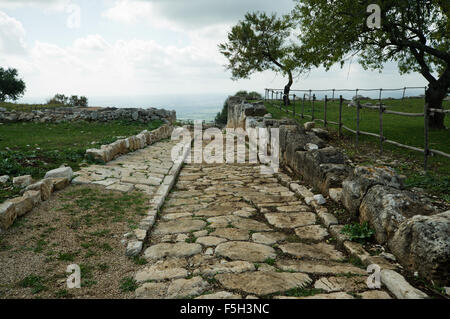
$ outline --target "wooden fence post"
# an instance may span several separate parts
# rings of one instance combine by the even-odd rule
[[[325,95],[324,111],[324,126],[326,129],[327,125],[327,101],[328,103],[327,95]]]
[[[402,100],[404,100],[405,97],[406,87],[404,87],[403,92]]]
[[[314,122],[314,105],[316,98],[315,94],[313,94],[312,103],[312,122]]]
[[[356,105],[357,113],[357,119],[356,139],[356,146],[357,148],[359,143],[360,127],[360,108],[361,108],[359,99],[357,99],[357,107]]]
[[[427,171],[428,167],[429,146],[429,106],[427,102],[425,102],[424,111],[424,145],[425,143],[424,150],[424,170]]]
[[[304,93],[302,101],[301,116],[302,119],[304,119],[304,111],[305,101],[305,97],[306,93]]]
[[[380,89],[379,100],[379,117],[380,135],[380,154],[383,154],[383,144],[384,140],[383,131],[383,118],[384,108],[382,105],[382,89]]]
[[[295,105],[296,96],[294,93],[293,98],[293,118],[295,119],[296,112]]]
[[[343,100],[343,96],[341,95],[340,94],[339,111],[339,131],[338,136],[341,137],[342,133],[342,112]]]

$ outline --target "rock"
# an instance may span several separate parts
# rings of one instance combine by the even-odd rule
[[[249,232],[246,230],[234,228],[218,228],[214,231],[210,235],[223,238],[230,240],[237,241],[244,241],[249,239]]]
[[[450,284],[450,211],[430,216],[415,216],[405,221],[401,224],[393,237],[389,242],[389,247],[400,263],[410,271],[418,271],[421,276],[437,283],[443,286]]]
[[[294,243],[288,243],[279,246],[280,249],[285,253],[301,258],[307,257],[316,259],[331,260],[342,260],[345,258],[343,254],[335,249],[333,246],[323,243],[314,244]]]
[[[305,212],[301,213],[268,213],[264,215],[268,222],[272,225],[278,228],[295,228],[303,226],[312,225],[316,223],[316,216],[314,213]]]
[[[9,201],[0,204],[0,228],[1,230],[5,230],[9,228],[14,222],[17,216],[16,211],[14,204]]]
[[[194,277],[190,279],[179,279],[172,281],[168,288],[167,294],[167,298],[171,299],[175,299],[175,298],[179,299],[181,298],[185,299],[191,297],[197,296],[201,294],[211,286],[207,282],[200,277]]]
[[[170,279],[176,279],[183,278],[188,276],[188,271],[182,267],[187,267],[187,263],[185,259],[173,258],[165,260],[161,260],[157,262],[149,267],[147,267],[140,271],[135,275],[135,280],[138,282],[143,282],[152,280],[156,281],[160,281]]]
[[[401,180],[392,168],[384,167],[374,167],[356,166],[350,174],[349,178],[342,183],[342,203],[350,212],[356,214],[359,210],[361,202],[364,196],[371,187],[377,185],[383,185],[392,187],[398,189],[402,189],[403,185]]]
[[[276,243],[285,239],[286,239],[286,235],[280,232],[266,232],[264,233],[256,233],[252,234],[252,239],[254,242],[263,244],[268,245],[272,245]]]
[[[324,139],[328,139],[329,137],[329,132],[327,130],[320,128],[313,128],[310,130],[320,138]]]
[[[312,130],[315,126],[315,122],[307,122],[305,123],[304,124],[304,129],[307,131]]]
[[[275,293],[282,292],[295,288],[302,288],[309,284],[311,280],[308,275],[299,273],[290,273],[267,271],[258,271],[254,272],[247,272],[239,274],[221,274],[214,276],[226,289],[243,291],[247,293],[263,296]]]
[[[221,256],[229,258],[233,260],[241,260],[255,262],[262,262],[269,258],[274,259],[276,256],[275,250],[271,247],[264,245],[255,243],[247,242],[230,241],[230,242],[223,243],[217,246],[215,250],[215,254]]]
[[[319,241],[324,239],[329,235],[327,230],[321,226],[319,225],[310,225],[312,226],[307,226],[296,228],[295,231],[296,234],[300,239],[313,240]]]
[[[392,270],[388,270],[384,269],[386,270],[381,270],[381,282],[388,288],[391,293],[395,295],[396,298],[401,299],[424,299],[429,297],[426,294],[419,290],[413,287],[405,280],[403,276],[396,272]]]
[[[362,293],[358,294],[360,295],[362,299],[392,299],[389,294],[383,291],[379,290],[373,290],[369,291],[366,291]]]
[[[222,243],[227,241],[227,240],[222,238],[211,236],[204,236],[206,237],[201,237],[197,238],[196,243],[202,244],[204,246],[208,246],[206,247],[212,246],[216,246]]]
[[[154,260],[160,259],[166,257],[185,257],[194,255],[200,253],[202,250],[202,245],[195,243],[191,243],[179,242],[174,244],[168,243],[162,243],[151,246],[145,250],[144,254],[145,258],[149,259]]]
[[[28,186],[32,183],[32,179],[31,175],[27,175],[23,176],[15,177],[13,179],[13,185],[16,187],[24,188]]]
[[[9,176],[7,175],[2,175],[4,176],[0,176],[0,184],[4,184],[8,182],[9,180]]]
[[[53,183],[51,179],[44,179],[40,181],[27,187],[26,187],[25,191],[33,190],[36,191],[40,191],[42,201],[45,201],[49,199],[53,190]]]
[[[339,203],[341,202],[342,192],[342,188],[330,188],[329,191],[329,195],[332,200],[337,203]]]
[[[366,275],[368,274],[364,269],[361,269],[352,265],[339,262],[325,261],[294,260],[281,260],[276,262],[276,266],[280,269],[287,271],[291,271],[307,273],[316,274],[335,274],[333,275],[344,274]]]
[[[169,234],[182,233],[187,233],[187,232],[200,230],[206,226],[206,222],[202,220],[198,220],[187,218],[180,219],[164,222],[160,222],[156,227],[153,233],[159,235]]]
[[[26,196],[21,196],[23,197],[17,197],[9,200],[14,206],[14,208],[16,212],[17,217],[23,216],[24,215],[33,209],[33,200],[30,198]]]
[[[70,184],[69,179],[62,177],[60,178],[50,178],[52,179],[54,191],[58,191],[63,189],[69,185]]]
[[[336,217],[332,214],[327,212],[328,211],[322,210],[324,211],[319,211],[318,215],[324,225],[328,228],[332,225],[337,225],[338,223],[338,221]]]
[[[428,215],[434,212],[431,208],[423,204],[417,199],[413,193],[406,191],[402,191],[394,188],[381,185],[376,185],[371,188],[364,197],[359,208],[360,214],[360,223],[368,222],[371,227],[376,231],[375,238],[378,243],[383,244],[387,242],[394,234],[402,222],[411,217],[418,214]]]
[[[318,145],[310,143],[308,143],[305,145],[305,149],[306,151],[317,150],[319,149]]]
[[[239,273],[251,271],[255,270],[254,264],[246,261],[230,261],[232,262],[219,263],[211,265],[205,265],[201,266],[194,271],[194,275],[214,276],[217,274],[228,273]]]
[[[126,248],[126,255],[132,257],[132,256],[136,256],[140,253],[142,249],[143,243],[142,241],[132,241],[130,242],[129,242]]]
[[[234,294],[230,292],[225,291],[221,291],[215,293],[203,295],[196,298],[194,299],[240,299],[243,298],[239,295]]]
[[[23,197],[30,198],[30,199],[32,203],[33,208],[41,202],[41,195],[40,191],[26,191],[23,195]]]
[[[354,297],[344,292],[334,292],[336,293],[322,294],[317,294],[312,296],[304,297],[296,297],[298,298],[293,297],[293,298],[298,299],[354,299]]]
[[[313,196],[313,197],[317,204],[322,205],[324,205],[326,203],[326,199],[322,196],[324,195],[318,194],[316,195]]]
[[[335,292],[339,291],[354,292],[363,290],[368,288],[366,282],[366,277],[356,276],[358,277],[323,277],[316,281],[314,285],[314,288],[323,290],[327,292]]]
[[[71,180],[73,176],[73,172],[71,167],[61,167],[47,172],[46,171],[45,178],[66,178],[70,181]]]
[[[144,284],[140,287],[136,289],[135,294],[136,298],[139,299],[161,299],[166,298],[168,286],[169,286],[169,283],[165,282],[157,282],[159,283],[149,282],[151,283],[146,283]]]

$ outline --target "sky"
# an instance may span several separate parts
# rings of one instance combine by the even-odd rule
[[[256,73],[248,80],[231,81],[231,72],[225,69],[226,59],[219,53],[217,45],[226,41],[227,32],[249,11],[263,11],[281,14],[288,13],[294,6],[293,0],[69,0],[0,0],[0,67],[15,67],[28,86],[23,100],[40,103],[57,93],[83,95],[95,100],[95,97],[119,97],[124,101],[140,96],[168,96],[213,94],[226,96],[243,89],[263,93],[265,87],[280,88],[284,86],[286,79],[271,72]],[[400,76],[395,64],[387,64],[383,73],[365,71],[355,62],[342,68],[334,67],[328,73],[321,69],[312,70],[308,75],[296,79],[293,89],[358,88],[395,88],[407,86],[425,86],[425,80],[418,74]]]

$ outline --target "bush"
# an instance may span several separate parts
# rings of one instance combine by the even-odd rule
[[[373,229],[370,228],[367,222],[366,222],[362,224],[362,225],[358,223],[350,224],[345,225],[342,230],[341,233],[342,233],[348,236],[351,241],[361,242],[362,243],[370,240],[375,233]]]
[[[78,106],[83,107],[87,107],[88,105],[88,101],[87,97],[83,96],[79,97],[77,95],[73,95],[69,98],[63,94],[56,94],[54,97],[47,101],[47,104],[52,105],[65,105],[74,107]]]
[[[242,91],[238,91],[235,95],[236,96],[244,98],[247,100],[251,100],[262,99],[262,95],[259,93],[254,91],[250,92],[244,91],[246,90],[240,90]]]
[[[218,113],[217,114],[215,118],[215,123],[218,124],[226,125],[227,124],[228,112],[228,106],[227,99],[224,103],[222,111]]]

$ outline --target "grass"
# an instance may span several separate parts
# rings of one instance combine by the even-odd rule
[[[321,289],[311,288],[294,288],[285,292],[284,295],[294,297],[306,297],[311,296],[325,292]]]
[[[138,287],[138,285],[135,279],[131,277],[126,277],[121,280],[120,286],[120,290],[123,292],[130,292],[135,291]]]
[[[67,105],[59,104],[23,104],[8,102],[0,102],[0,107],[7,109],[8,111],[12,111],[29,112],[33,110],[47,109],[51,109],[61,107],[67,107]]]
[[[89,122],[79,122],[55,124],[41,123],[6,123],[0,125],[0,176],[5,175],[15,176],[30,175],[34,178],[38,179],[43,177],[47,171],[59,167],[64,164],[72,167],[75,171],[79,169],[81,163],[86,162],[85,155],[86,149],[98,147],[103,144],[111,143],[121,137],[127,137],[138,133],[145,129],[152,130],[160,126],[163,122],[158,120],[147,124],[123,121],[116,121],[107,123]],[[0,188],[0,201],[18,193],[9,184]]]
[[[349,224],[345,225],[340,232],[348,236],[351,241],[359,242],[360,243],[364,243],[371,240],[375,232],[372,228],[371,229],[366,221],[365,223],[361,224],[357,223]]]
[[[428,192],[448,202],[450,201],[450,159],[438,155],[429,157],[429,164],[427,173],[423,172],[423,163],[424,157],[422,153],[383,143],[384,151],[383,155],[399,162],[396,168],[397,172],[406,176],[406,186],[423,188]],[[420,117],[406,117],[389,114],[383,114],[383,135],[387,138],[407,145],[424,148],[424,119]],[[342,138],[337,138],[338,127],[329,123],[328,127],[332,135],[332,144],[339,147],[352,159],[363,157],[365,162],[360,164],[377,164],[376,160],[380,158],[379,151],[379,139],[368,136],[360,135],[358,148],[355,144],[356,137],[353,133],[343,130]],[[412,113],[423,113],[424,100],[419,98],[404,99],[395,99],[382,100],[389,110]],[[450,129],[440,130],[430,129],[429,136],[429,147],[450,154]],[[360,130],[379,134],[379,111],[370,109],[360,109]],[[356,131],[356,107],[347,107],[348,101],[343,104],[342,121],[344,125]],[[279,108],[280,101],[273,103],[265,102],[267,110],[277,119],[293,117],[289,114]],[[339,112],[339,101],[329,101],[327,108],[327,120],[338,122]],[[314,109],[315,119],[324,119],[324,101],[316,101]],[[302,119],[297,115],[301,113],[301,101],[296,101],[295,105],[297,122],[301,124],[312,120],[308,118]],[[303,114],[312,115],[312,107],[306,101]],[[450,127],[450,116],[446,116],[445,121],[446,127]],[[450,109],[450,101],[444,101],[444,109]],[[373,100],[361,100],[362,104],[369,102],[373,104],[378,102]],[[323,123],[316,121],[316,127],[323,127]],[[288,109],[293,110],[293,104]]]
[[[43,283],[43,278],[39,276],[31,275],[30,275],[26,277],[20,282],[20,286],[26,288],[31,288],[32,294],[36,294],[46,289],[45,285]]]

